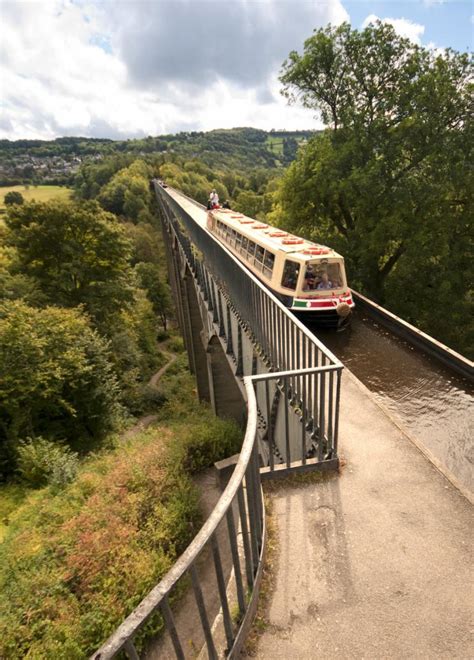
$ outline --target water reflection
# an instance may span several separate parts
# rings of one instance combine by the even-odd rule
[[[421,353],[357,310],[351,325],[342,333],[314,330],[317,335],[343,362],[400,420],[405,428],[419,439],[457,478],[466,487],[473,491],[474,477],[474,422],[473,389],[467,380],[453,373],[432,358]]]

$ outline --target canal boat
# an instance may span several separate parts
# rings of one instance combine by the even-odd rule
[[[330,247],[312,242],[229,209],[220,208],[208,212],[207,228],[253,273],[301,320],[324,327],[340,328],[347,324],[354,304],[347,281],[343,257]]]

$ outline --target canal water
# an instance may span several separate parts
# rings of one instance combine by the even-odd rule
[[[365,384],[393,415],[410,435],[414,435],[467,490],[474,491],[474,409],[473,388],[469,381],[446,368],[436,360],[393,334],[368,316],[362,310],[356,309],[350,327],[339,333],[311,329],[346,366]]]

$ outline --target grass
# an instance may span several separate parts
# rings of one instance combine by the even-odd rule
[[[30,201],[45,202],[54,199],[60,199],[65,200],[69,199],[72,191],[70,188],[60,186],[44,185],[32,186],[17,185],[15,186],[6,186],[0,187],[0,212],[4,212],[5,209],[4,198],[7,193],[13,191],[20,192],[23,196],[25,201],[30,202]]]
[[[30,491],[28,487],[22,484],[16,483],[8,483],[0,487],[0,543],[2,542],[8,529],[8,526],[14,516],[16,511],[27,497]]]
[[[283,154],[283,138],[277,137],[268,136],[266,142],[267,146],[272,152],[274,154],[278,156]]]

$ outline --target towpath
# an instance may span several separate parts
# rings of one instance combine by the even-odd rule
[[[158,416],[155,414],[148,414],[141,416],[133,426],[125,431],[122,435],[122,440],[127,440],[133,437],[137,433],[144,430],[154,422],[155,422]],[[163,350],[162,352],[167,359],[167,361],[156,373],[152,375],[148,382],[149,387],[157,387],[160,380],[163,375],[171,366],[176,361],[177,356],[168,352]]]
[[[380,407],[365,387],[345,369],[343,384],[340,437],[340,450],[346,461],[340,475],[333,475],[318,483],[278,488],[273,495],[273,513],[277,528],[274,586],[266,612],[267,628],[258,641],[255,655],[260,659],[339,659],[474,658],[474,648],[472,640],[474,595],[473,584],[473,511],[471,503],[429,461]]]

